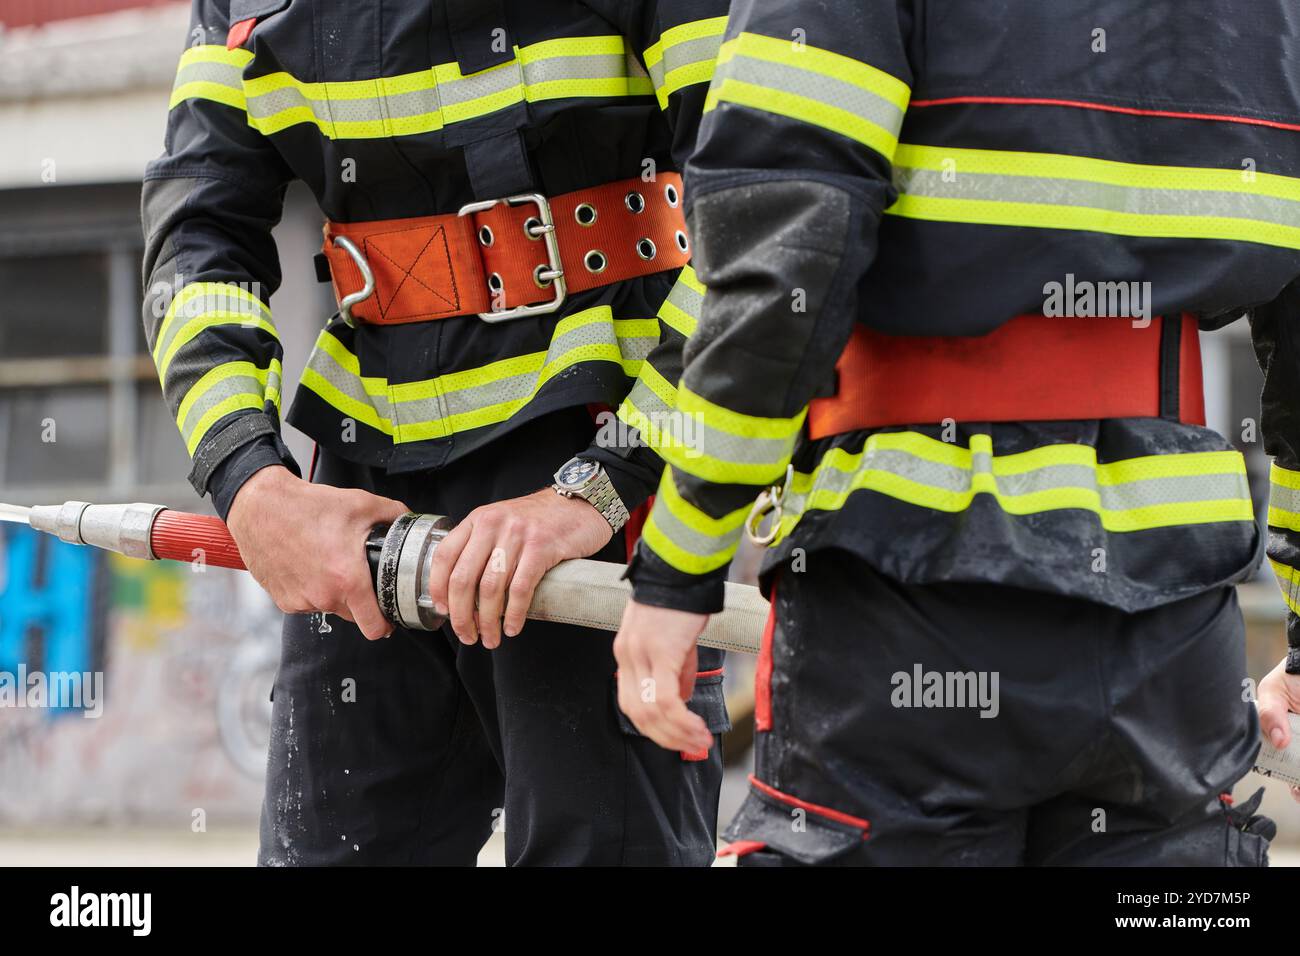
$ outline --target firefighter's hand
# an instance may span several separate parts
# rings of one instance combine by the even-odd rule
[[[355,623],[369,640],[386,637],[393,629],[379,609],[365,553],[365,541],[373,525],[391,522],[408,510],[404,504],[363,491],[319,485],[300,479],[281,465],[259,469],[237,492],[226,521],[251,574],[285,613],[328,612]]]
[[[1292,736],[1287,713],[1300,713],[1300,675],[1286,674],[1284,661],[1277,665],[1259,684],[1257,697],[1262,735],[1277,749],[1283,749],[1290,745]],[[1291,791],[1293,797],[1300,803],[1300,788],[1292,786]]]
[[[499,647],[503,634],[513,637],[522,630],[535,589],[547,571],[565,560],[593,555],[606,545],[614,534],[610,525],[595,507],[584,500],[567,498],[547,488],[530,495],[475,508],[437,547],[431,566],[429,590],[439,614],[445,614],[460,641],[469,646],[481,639],[488,649]]]
[[[707,752],[713,744],[713,738],[702,718],[688,709],[685,703],[693,694],[698,665],[696,639],[706,626],[709,616],[628,602],[614,645],[614,651],[618,666],[618,703],[623,712],[643,734],[667,749],[691,753]]]

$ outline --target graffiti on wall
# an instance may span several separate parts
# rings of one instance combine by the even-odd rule
[[[76,820],[188,818],[201,805],[210,817],[250,820],[256,817],[269,716],[268,694],[274,671],[279,632],[278,613],[246,574],[184,564],[139,561],[67,544],[22,528],[0,529],[0,675],[35,677],[74,673],[101,675],[103,687],[100,719],[84,720],[85,709],[68,706],[0,706],[0,823]]]

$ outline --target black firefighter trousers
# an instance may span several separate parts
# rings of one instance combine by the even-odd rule
[[[1244,627],[1233,588],[1223,587],[1143,613],[1126,614],[1099,604],[986,583],[902,584],[848,554],[823,550],[808,555],[805,571],[780,573],[774,617],[759,666],[756,765],[749,795],[727,834],[743,865],[1090,865],[1265,866],[1272,822],[1255,814],[1262,792],[1234,807],[1227,792],[1249,771],[1258,746],[1258,717],[1245,689]]]
[[[330,615],[287,615],[273,699],[273,719],[259,857],[261,865],[402,864],[471,865],[494,829],[504,825],[508,864],[708,865],[714,857],[722,762],[720,733],[727,728],[719,652],[702,651],[696,692],[691,704],[715,732],[715,744],[706,759],[687,759],[640,736],[617,708],[611,633],[534,621],[495,651],[461,645],[447,627],[436,633],[396,630],[389,639],[367,642],[353,625]],[[337,486],[358,487],[402,501],[415,510],[461,518],[478,505],[534,492],[550,484],[553,470],[589,444],[595,429],[585,408],[554,413],[522,426],[506,438],[437,472],[392,476],[321,453],[314,480]],[[622,562],[626,556],[621,533],[598,558]]]

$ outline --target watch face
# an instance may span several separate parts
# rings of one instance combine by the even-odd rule
[[[579,487],[596,475],[599,469],[599,464],[590,460],[573,459],[564,466],[557,476],[557,483],[566,487]]]

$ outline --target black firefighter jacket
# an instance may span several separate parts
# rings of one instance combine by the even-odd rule
[[[275,462],[295,467],[279,435],[282,354],[270,306],[282,272],[271,236],[288,182],[300,179],[313,191],[325,218],[353,222],[453,213],[466,203],[526,192],[551,195],[681,168],[693,142],[726,19],[723,0],[195,0],[188,44],[180,58],[162,156],[148,166],[143,190],[145,326],[164,392],[194,461],[190,481],[225,515],[237,489],[256,469]],[[489,325],[472,316],[398,326],[350,326],[335,318],[321,332],[287,418],[324,448],[344,458],[397,473],[436,469],[550,411],[574,405],[619,407],[644,368],[657,364],[656,381],[678,378],[681,346],[694,327],[702,290],[688,267],[574,295],[554,314]],[[663,464],[624,426],[591,449],[557,449],[556,467],[577,452],[602,460],[630,509],[651,494]]]
[[[980,336],[1016,315],[1043,314],[1049,288],[1134,283],[1152,316],[1192,313],[1208,331],[1248,314],[1266,380],[1261,433],[1273,463],[1268,549],[1291,609],[1292,648],[1300,641],[1300,217],[1300,7],[1291,0],[1095,0],[857,0],[851,3],[738,1],[734,3],[685,185],[695,267],[708,291],[675,398],[693,434],[662,437],[657,444],[669,464],[632,568],[637,596],[647,602],[705,612],[720,607],[722,579],[755,495],[768,485],[782,488],[782,515],[766,568],[795,567],[812,549],[848,549],[903,582],[977,581],[1082,597],[1128,611],[1140,611],[1240,580],[1257,567],[1261,548],[1241,454],[1211,430],[1162,418],[1001,423],[963,422],[857,431],[810,442],[803,423],[811,400],[835,388],[835,364],[857,322],[887,334]],[[1089,388],[1083,368],[1069,387]]]

